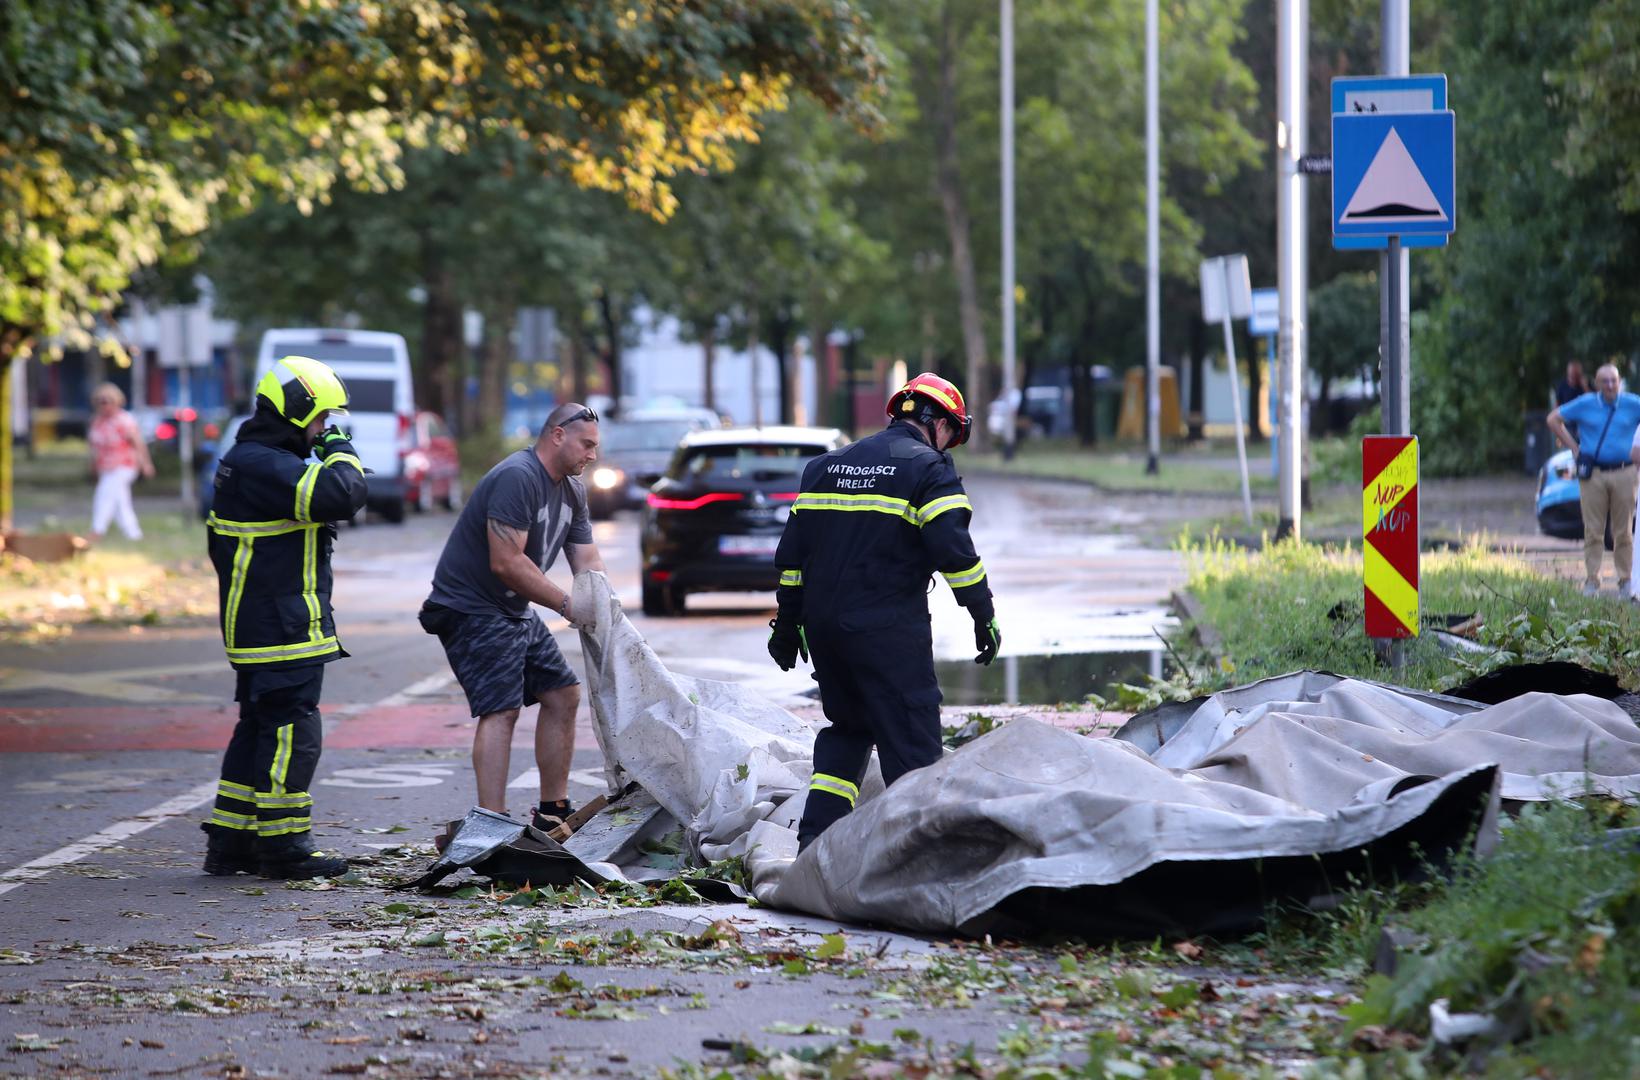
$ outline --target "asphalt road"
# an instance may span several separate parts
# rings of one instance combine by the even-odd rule
[[[38,1034],[61,1045],[0,1059],[0,1073],[47,1073],[303,1075],[363,1061],[362,1045],[415,1043],[419,1050],[363,1064],[383,1076],[482,1072],[474,1047],[494,1036],[500,1060],[559,1061],[558,1071],[635,1069],[702,1057],[701,1036],[739,1038],[776,1020],[839,1024],[833,985],[819,995],[769,971],[684,971],[666,962],[666,993],[707,1013],[651,1011],[639,1030],[566,1031],[582,1021],[555,1021],[540,982],[568,969],[589,986],[606,979],[608,965],[525,965],[531,983],[489,987],[490,1021],[446,1011],[450,1030],[404,1036],[408,1021],[352,996],[359,983],[425,969],[435,984],[471,988],[473,978],[524,977],[506,958],[474,964],[459,948],[405,958],[402,914],[381,914],[397,898],[374,883],[315,893],[249,878],[209,879],[198,871],[204,841],[196,825],[207,812],[222,747],[233,724],[232,680],[214,623],[140,628],[89,627],[42,646],[0,646],[0,999],[9,1001],[10,1035]],[[328,850],[420,866],[404,844],[426,843],[439,822],[464,814],[474,798],[468,755],[473,723],[436,642],[414,622],[451,517],[437,514],[343,531],[335,558],[337,626],[351,658],[328,667],[324,697],[326,747],[314,786],[316,835]],[[1027,673],[1036,654],[1152,649],[1167,593],[1183,576],[1175,554],[1141,550],[1125,534],[1133,513],[1083,486],[979,480],[968,485],[977,509],[975,539],[992,577],[1007,654]],[[614,587],[659,656],[676,672],[741,682],[786,705],[813,709],[806,669],[780,673],[764,655],[770,595],[691,596],[684,618],[646,620],[638,611],[636,517],[626,513],[594,529]],[[747,940],[806,933],[811,946],[825,927],[746,909],[711,908],[576,915],[591,929],[699,929],[722,915],[746,921]],[[963,663],[972,655],[971,628],[942,585],[933,596],[938,657]],[[600,756],[583,703],[570,793],[577,803],[601,791]],[[925,1010],[929,1037],[983,1041],[1011,1020],[1004,1010],[974,1029],[975,1015]],[[516,811],[535,799],[529,713],[517,732],[510,789]],[[228,980],[251,996],[219,1009],[176,1006],[175,995]],[[928,951],[895,935],[848,933],[850,949],[892,939],[897,950]],[[336,933],[385,933],[402,948],[353,941],[337,947]],[[573,666],[581,663],[577,634],[549,620]],[[272,958],[295,965],[283,992],[269,982]]]

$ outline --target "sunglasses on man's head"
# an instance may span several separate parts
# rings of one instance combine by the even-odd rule
[[[599,416],[597,412],[588,407],[583,406],[580,411],[557,420],[552,426],[559,427],[564,427],[572,423],[582,421],[599,422]]]

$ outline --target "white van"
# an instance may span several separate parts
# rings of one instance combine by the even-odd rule
[[[275,328],[264,332],[258,352],[255,377],[258,381],[278,359],[288,355],[306,356],[327,363],[346,384],[350,398],[350,428],[355,449],[365,466],[374,471],[367,476],[369,508],[382,513],[390,522],[401,522],[406,514],[404,464],[416,412],[408,348],[402,335],[388,332],[317,328]]]

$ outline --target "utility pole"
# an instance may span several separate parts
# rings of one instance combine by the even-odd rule
[[[1299,166],[1305,147],[1309,33],[1308,0],[1278,0],[1277,13],[1277,250],[1279,305],[1279,366],[1280,436],[1279,459],[1280,514],[1277,537],[1301,538],[1306,345],[1307,280],[1306,179]]]
[[[1380,255],[1382,400],[1382,433],[1390,435],[1412,435],[1410,415],[1409,254],[1398,236],[1390,236],[1387,252]],[[1384,75],[1407,76],[1410,70],[1409,0],[1381,0],[1381,60]]]
[[[1147,361],[1146,398],[1148,452],[1146,474],[1159,474],[1160,435],[1160,411],[1159,242],[1159,79],[1158,0],[1146,0],[1145,94],[1147,218],[1146,325]]]
[[[1001,109],[1002,285],[1002,351],[1004,400],[1007,404],[1003,446],[1004,459],[1011,460],[1016,449],[1017,411],[1021,402],[1016,402],[1015,246],[1014,163],[1014,73],[1013,0],[1000,0],[1001,30],[1000,37]]]

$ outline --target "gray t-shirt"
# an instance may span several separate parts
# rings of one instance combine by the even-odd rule
[[[434,574],[430,601],[464,613],[524,617],[529,603],[498,580],[490,570],[488,520],[492,518],[514,528],[529,531],[524,553],[546,573],[566,543],[589,544],[593,541],[585,489],[580,479],[570,476],[559,482],[554,481],[532,449],[522,449],[502,460],[481,480],[463,509],[447,541]]]

